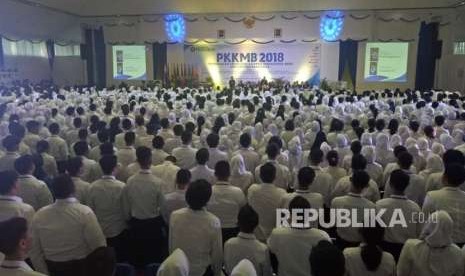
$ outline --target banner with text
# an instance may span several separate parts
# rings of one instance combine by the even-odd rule
[[[236,45],[184,45],[184,62],[193,67],[200,80],[204,81],[209,77],[216,85],[226,85],[232,75],[237,81],[240,80],[244,82],[251,81],[255,82],[265,77],[270,81],[274,79],[280,79],[286,81],[291,81],[308,82],[313,85],[319,84],[320,78],[321,45],[318,43],[294,44],[277,44],[273,43],[267,44],[260,44],[245,43]]]

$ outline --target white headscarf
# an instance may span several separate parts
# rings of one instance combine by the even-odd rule
[[[436,154],[440,156],[442,156],[446,150],[445,151],[445,147],[441,144],[436,142],[434,142],[432,146],[432,150],[431,148],[432,153]]]
[[[244,259],[238,263],[234,268],[231,273],[231,276],[257,276],[257,274],[253,264],[248,260],[246,259]]]
[[[440,135],[440,141],[445,148],[446,150],[453,149],[455,146],[454,139],[449,134],[445,133],[444,133]]]
[[[463,139],[464,137],[464,132],[462,130],[458,129],[454,129],[452,132],[452,136],[456,145],[460,145],[464,143]]]
[[[422,154],[425,158],[427,158],[430,152],[428,140],[426,138],[422,137],[417,140],[417,141],[419,149]]]
[[[260,122],[256,124],[255,127],[254,135],[256,140],[258,141],[262,139],[263,139],[264,134],[263,129],[264,131],[262,123],[261,124]]]
[[[273,123],[269,125],[267,129],[268,130],[268,134],[269,133],[273,136],[274,136],[278,135],[279,131],[278,126],[277,128],[276,124]]]
[[[302,147],[300,142],[300,138],[298,136],[294,136],[289,142],[288,148],[289,154],[289,168],[293,168],[298,169],[302,166],[302,155],[303,155],[302,151]]]
[[[363,147],[361,152],[362,154],[366,159],[368,164],[372,164],[374,163],[376,159],[376,155],[374,147],[370,146],[365,146],[367,147]]]
[[[380,150],[390,150],[389,141],[389,137],[387,134],[383,133],[379,133],[376,138],[376,148]]]
[[[336,138],[336,142],[337,148],[346,148],[347,146],[347,137],[346,139],[345,135],[341,134],[337,134]]]
[[[395,134],[391,136],[390,141],[390,146],[391,148],[395,148],[397,146],[402,145],[402,139],[400,135],[396,134]]]
[[[426,168],[424,171],[425,173],[425,170],[428,174],[440,172],[444,170],[444,165],[442,160],[441,157],[435,154],[430,154],[426,161]]]
[[[361,142],[362,146],[371,146],[373,145],[372,138],[371,134],[366,132],[362,134],[361,138]]]
[[[445,211],[436,211],[430,215],[430,218],[435,218],[429,220],[429,222],[425,225],[421,234],[420,239],[425,241],[429,248],[429,250],[419,250],[415,253],[422,259],[429,260],[424,264],[428,266],[435,275],[452,275],[452,272],[449,272],[450,267],[448,263],[444,262],[443,258],[439,258],[440,255],[444,254],[445,250],[448,250],[448,247],[453,244],[452,238],[453,228],[453,221],[449,214]]]
[[[244,175],[247,171],[246,170],[245,163],[243,158],[242,155],[238,154],[236,154],[231,160],[231,175],[234,176],[240,176]]]
[[[187,257],[182,250],[178,248],[178,249],[174,250],[172,254],[163,262],[157,272],[157,276],[189,276],[189,262]]]

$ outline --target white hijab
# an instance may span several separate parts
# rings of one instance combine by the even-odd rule
[[[189,276],[189,262],[187,257],[182,250],[178,248],[178,249],[174,250],[172,254],[162,263],[157,273],[157,276]]]
[[[431,148],[432,153],[436,154],[440,156],[442,156],[445,152],[446,151],[444,146],[442,144],[435,142],[434,142],[432,146],[432,150]]]
[[[446,133],[444,133],[440,135],[440,141],[445,148],[446,150],[453,149],[455,147],[455,143],[453,137]]]
[[[289,168],[299,169],[302,165],[302,155],[303,155],[302,151],[302,147],[300,142],[300,138],[298,136],[294,136],[289,142],[288,148],[289,154]]]
[[[402,145],[402,139],[400,135],[396,134],[395,134],[391,136],[390,141],[390,147],[394,149],[397,145],[398,146]]]
[[[442,160],[441,157],[435,154],[432,154],[427,158],[426,163],[426,167],[425,172],[426,170],[429,174],[434,173],[440,172],[444,170],[444,165]]]
[[[246,174],[247,171],[246,170],[245,163],[243,158],[242,155],[238,154],[236,154],[231,160],[231,175],[234,176],[241,176],[245,174]]]
[[[264,134],[263,130],[263,126],[260,122],[255,125],[254,135],[256,140],[258,141],[262,139],[263,139]]]
[[[371,134],[366,132],[362,134],[361,138],[361,142],[362,146],[371,146],[373,145],[372,138]]]
[[[231,273],[231,276],[257,276],[254,266],[249,260],[245,259],[244,259],[238,263],[234,268]]]
[[[374,163],[376,159],[376,155],[374,147],[370,146],[365,146],[367,147],[363,147],[361,152],[362,154],[366,159],[368,164],[372,164]]]
[[[378,150],[382,150],[386,151],[390,150],[389,141],[389,137],[387,134],[383,133],[379,133],[376,138],[376,149]]]

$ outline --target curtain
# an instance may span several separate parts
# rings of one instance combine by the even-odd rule
[[[353,40],[349,39],[350,40],[342,41],[340,42],[339,55],[339,62],[338,81],[347,81],[347,88],[355,90],[356,84],[357,63],[358,51],[358,41]]]
[[[3,44],[3,38],[4,37],[0,36],[0,69],[3,69],[4,67],[4,59]]]
[[[95,56],[96,80],[96,84],[99,89],[103,89],[106,85],[106,48],[104,39],[104,35],[103,28],[101,27],[94,31],[94,42]]]
[[[53,40],[47,40],[46,42],[46,46],[48,58],[49,64],[52,71],[53,71],[54,59],[55,57],[54,42]]]
[[[162,83],[167,83],[167,44],[166,42],[162,43],[157,42],[152,44],[153,56],[153,68],[154,80],[160,80],[164,82]]]
[[[94,67],[93,50],[93,30],[91,29],[85,29],[84,34],[85,32],[85,43],[83,48],[85,49],[85,55],[84,57],[86,61],[87,80],[88,84],[92,86],[95,85]]]
[[[435,22],[431,23],[422,22],[420,28],[418,46],[415,87],[417,90],[424,91],[431,89],[434,85],[434,82],[436,59],[438,56],[438,33],[439,23]]]

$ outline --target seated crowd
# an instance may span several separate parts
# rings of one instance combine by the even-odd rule
[[[217,91],[210,89],[157,89],[150,91],[135,88],[97,91],[93,89],[63,89],[48,91],[15,87],[3,90],[0,108],[0,253],[0,275],[47,275],[56,276],[113,275],[117,263],[127,263],[140,270],[154,263],[160,264],[157,275],[286,275],[290,276],[387,275],[465,275],[465,256],[461,249],[465,244],[465,97],[451,92],[369,91],[360,94],[344,91],[332,92],[292,87],[274,88],[267,91],[245,86]],[[297,210],[322,209],[328,214],[330,209],[355,209],[361,218],[365,209],[386,210],[381,219],[388,224],[393,213],[400,209],[407,220],[407,226],[383,227],[378,224],[367,227],[326,227],[317,221],[301,227],[277,227],[277,209]]]

